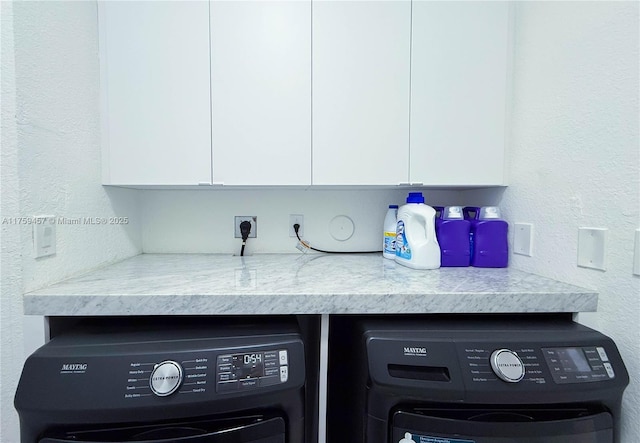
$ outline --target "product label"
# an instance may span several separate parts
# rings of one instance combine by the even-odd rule
[[[396,256],[405,259],[410,260],[412,256],[411,250],[406,240],[405,231],[405,226],[403,221],[399,220],[397,223],[397,229],[395,250]]]
[[[440,437],[428,436],[413,434],[406,432],[404,436],[398,443],[475,443],[475,441],[470,440],[452,439],[445,437]]]
[[[396,248],[396,232],[385,231],[384,234],[384,247],[383,252],[386,253],[391,254],[395,254]]]

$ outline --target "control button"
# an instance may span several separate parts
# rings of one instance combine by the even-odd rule
[[[229,373],[221,373],[223,374],[218,374],[218,381],[221,382],[231,381],[235,380],[235,374]]]
[[[277,368],[278,366],[278,362],[279,361],[275,360],[264,361],[264,368]]]
[[[266,368],[264,372],[264,375],[267,376],[278,376],[279,372],[280,372],[277,366],[274,368]]]
[[[596,349],[599,355],[601,360],[604,362],[608,362],[609,360],[608,356],[606,353],[605,349],[602,347],[597,347]]]
[[[493,352],[490,359],[491,366],[495,374],[504,381],[512,383],[518,382],[524,378],[525,372],[525,368],[522,361],[516,353],[507,349],[500,349]]]
[[[612,379],[615,378],[615,374],[611,364],[607,362],[606,362],[602,364],[604,365],[604,366],[608,376]]]
[[[591,357],[596,358],[598,357],[598,353],[595,347],[586,347],[582,348],[583,351],[587,357],[587,358]]]
[[[231,372],[232,370],[232,365],[230,364],[222,364],[217,367],[218,372]]]
[[[230,355],[223,355],[217,357],[217,363],[218,365],[227,364],[231,364],[232,362],[232,356]]]
[[[278,360],[278,352],[276,351],[265,351],[264,356],[265,361],[268,360]]]
[[[288,380],[288,366],[283,366],[281,367],[280,368],[280,381],[284,383],[285,382]]]
[[[286,350],[282,350],[280,351],[279,352],[279,361],[280,365],[288,365],[288,355]]]
[[[158,396],[168,396],[175,392],[179,387],[183,380],[183,370],[179,363],[172,361],[164,361],[155,366],[151,374],[150,381],[150,385],[152,392]]]

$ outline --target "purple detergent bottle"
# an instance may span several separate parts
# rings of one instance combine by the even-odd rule
[[[489,268],[503,268],[508,266],[508,241],[507,237],[508,229],[508,223],[500,218],[500,210],[496,207],[490,206],[481,208],[473,207],[465,207],[463,210],[465,217],[471,222],[470,237],[471,259],[471,266]]]
[[[437,212],[436,225],[436,234],[441,251],[441,267],[465,267],[470,265],[470,236],[471,222],[463,218],[463,209],[459,206],[451,206],[449,207],[434,207]]]

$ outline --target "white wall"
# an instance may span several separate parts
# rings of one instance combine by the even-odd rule
[[[16,382],[21,370],[23,353],[23,338],[33,332],[23,330],[22,293],[142,252],[136,191],[125,189],[105,189],[100,184],[101,170],[97,13],[96,2],[2,2],[2,217],[30,216],[43,214],[66,218],[128,216],[131,222],[126,226],[57,225],[57,252],[55,256],[34,259],[30,225],[2,225],[2,330],[1,413],[1,442],[18,442],[17,418],[12,405]]]
[[[250,190],[193,191],[143,191],[141,203],[143,234],[143,251],[149,253],[171,252],[208,253],[213,252],[239,254],[242,240],[234,238],[234,215],[258,216],[257,238],[248,240],[245,254],[268,252],[281,252],[298,253],[295,247],[297,240],[289,237],[289,214],[304,214],[304,239],[310,241],[313,246],[324,250],[357,251],[381,250],[383,220],[389,204],[404,204],[408,190],[332,190],[256,189]],[[344,242],[334,240],[328,230],[332,219],[339,215],[346,215],[353,220],[355,228],[353,236]],[[426,202],[433,205],[456,204],[460,194],[450,191],[424,191]]]
[[[514,85],[513,127],[510,157],[510,185],[504,192],[480,191],[464,193],[467,203],[499,204],[509,222],[534,223],[534,257],[512,255],[510,266],[599,291],[599,306],[597,315],[579,316],[579,320],[599,329],[613,338],[618,345],[633,380],[624,395],[623,443],[640,443],[640,281],[640,277],[632,275],[634,231],[640,227],[639,52],[639,2],[522,2],[517,4]],[[576,267],[578,226],[609,228],[606,272]]]
[[[0,442],[19,442],[17,416],[11,403],[20,372],[23,354],[22,339],[22,280],[20,256],[21,239],[19,226],[1,224],[0,239]],[[13,22],[13,4],[9,2],[0,2],[1,38],[0,66],[1,80],[1,122],[0,181],[0,218],[19,215],[20,201],[20,193],[18,177],[18,156],[17,129],[15,117],[16,105]]]
[[[20,152],[19,163],[22,215],[46,214],[67,218],[125,216],[130,220],[128,225],[57,225],[57,255],[51,258],[33,259],[32,244],[27,241],[22,242],[24,290],[30,290],[81,272],[140,252],[140,244],[136,192],[128,189],[104,188],[100,185],[101,165],[99,101],[99,71],[97,29],[97,7],[95,2],[20,2],[15,4],[15,23],[17,114]],[[27,238],[31,233],[30,228],[25,226],[23,234]]]

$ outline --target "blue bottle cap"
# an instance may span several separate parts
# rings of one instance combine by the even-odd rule
[[[424,197],[421,192],[410,192],[407,198],[406,203],[424,203],[425,201]]]

